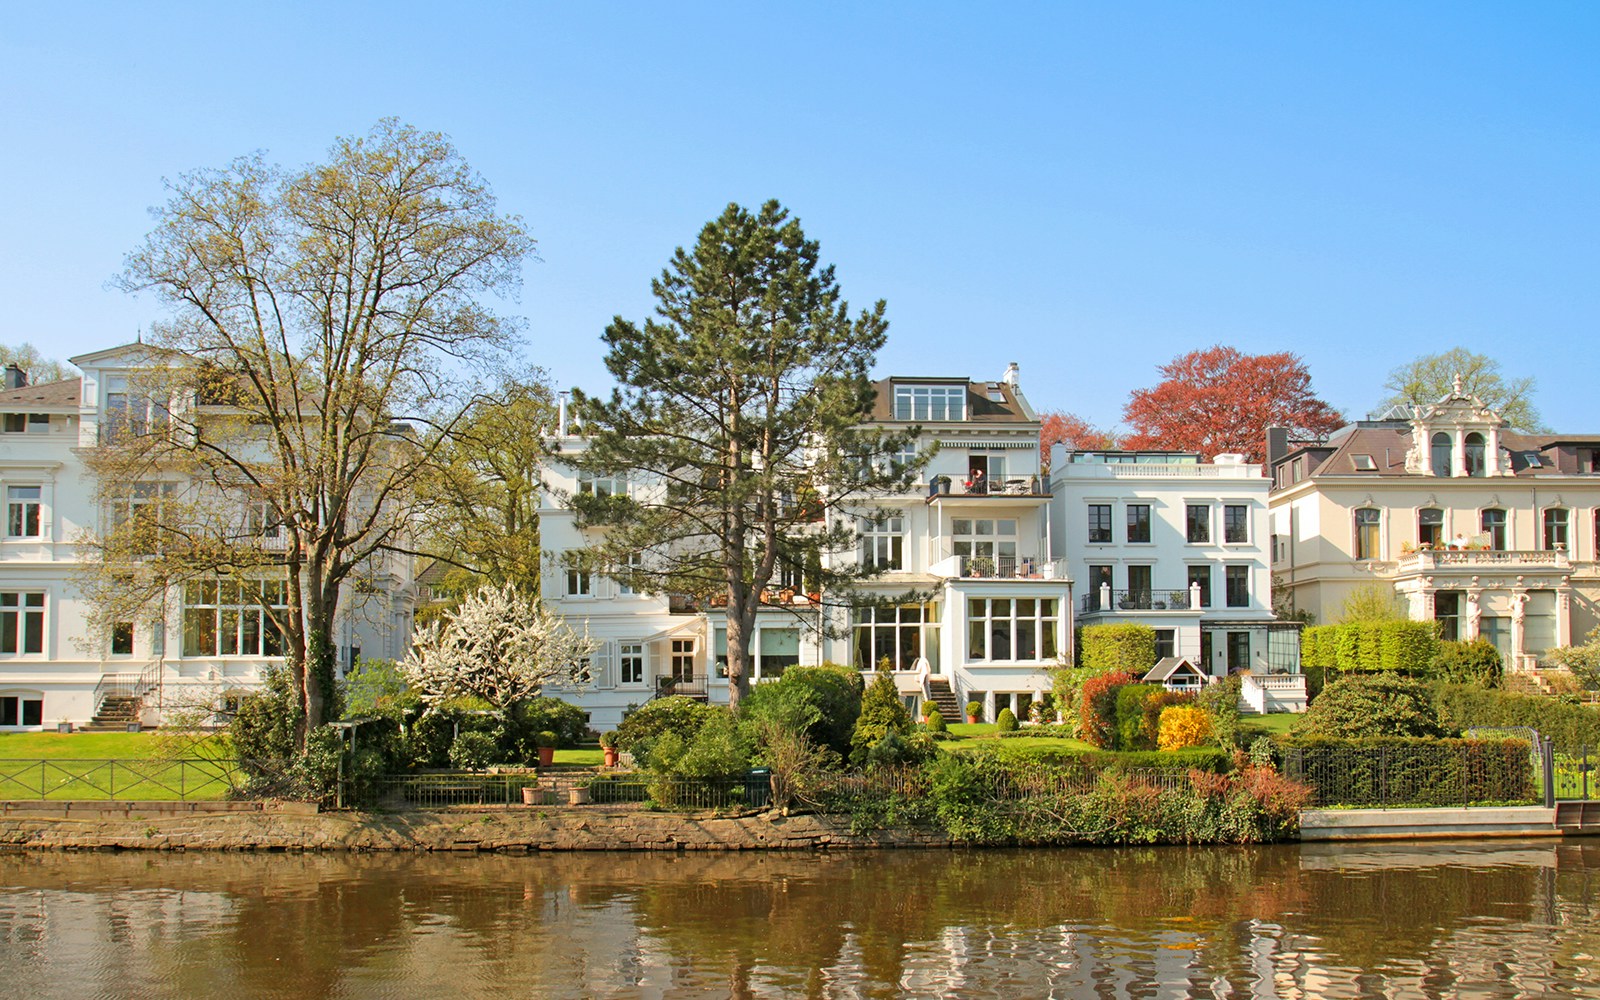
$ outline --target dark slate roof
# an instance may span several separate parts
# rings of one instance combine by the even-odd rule
[[[874,381],[875,399],[871,418],[876,422],[893,421],[894,387],[896,383],[903,384],[934,385],[967,385],[967,415],[964,423],[994,423],[1028,421],[1010,386],[1004,382],[966,382],[958,378],[916,377],[901,376]],[[990,399],[990,392],[998,392],[1003,398],[999,401]],[[921,421],[921,423],[933,423],[938,421]]]
[[[81,395],[81,377],[56,382],[25,386],[15,389],[0,390],[0,411],[9,412],[25,411],[37,408],[77,408]]]

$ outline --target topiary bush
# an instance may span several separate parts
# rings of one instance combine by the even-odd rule
[[[1015,732],[1019,727],[1019,723],[1013,711],[1008,707],[1001,710],[996,719],[996,727],[998,732]]]
[[[981,702],[973,700],[967,703],[965,707],[966,714],[969,720],[981,719],[983,712],[983,706]]]
[[[879,672],[863,696],[861,711],[851,738],[851,761],[859,765],[865,763],[869,750],[882,739],[886,733],[892,732],[903,739],[909,735],[913,724],[890,674]]]
[[[924,729],[930,733],[943,733],[948,731],[948,727],[942,715],[937,708],[929,710],[925,718]]]
[[[627,716],[616,731],[615,744],[619,751],[631,753],[639,760],[647,754],[652,743],[666,733],[673,733],[684,739],[691,739],[715,710],[710,706],[685,696],[679,695],[651,700]]]
[[[1328,685],[1295,728],[1295,732],[1317,736],[1356,739],[1370,737],[1440,737],[1452,734],[1441,722],[1432,691],[1421,681],[1392,674],[1346,677]]]
[[[1473,727],[1529,727],[1563,748],[1600,747],[1600,713],[1589,707],[1567,703],[1547,695],[1519,694],[1471,685],[1436,683],[1431,687],[1443,722],[1451,728],[1464,730]]]

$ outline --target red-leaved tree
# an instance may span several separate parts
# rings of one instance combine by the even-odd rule
[[[1040,442],[1044,460],[1048,462],[1051,447],[1057,443],[1064,443],[1067,448],[1080,451],[1101,451],[1119,448],[1119,436],[1113,431],[1097,428],[1084,419],[1074,414],[1061,411],[1049,411],[1041,414]]]
[[[1242,453],[1255,463],[1264,460],[1266,427],[1288,426],[1292,437],[1321,438],[1344,424],[1340,413],[1313,393],[1310,374],[1299,356],[1289,352],[1251,355],[1220,345],[1180,356],[1159,369],[1164,378],[1157,386],[1133,392],[1122,416],[1133,430],[1121,441],[1125,448],[1194,451],[1207,458],[1224,452]]]

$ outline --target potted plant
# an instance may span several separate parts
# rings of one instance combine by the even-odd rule
[[[616,747],[616,735],[614,731],[601,734],[599,741],[604,757],[604,767],[616,767],[618,760],[618,751]]]
[[[930,481],[935,494],[949,494],[951,490],[951,478],[947,475],[937,475]]]
[[[530,806],[538,804],[541,793],[541,787],[536,783],[522,786],[521,791],[523,805]]]
[[[966,709],[967,722],[970,724],[976,724],[980,721],[982,712],[982,704],[976,700],[967,702]]]
[[[569,804],[574,806],[590,804],[591,796],[588,780],[582,780],[569,787],[568,794]]]
[[[536,745],[538,749],[538,761],[540,767],[547,767],[553,765],[553,756],[558,740],[557,735],[552,731],[546,730],[538,733],[535,738]]]
[[[58,733],[65,734],[70,734],[72,731],[72,724],[70,720],[63,718],[58,721],[57,728]]]

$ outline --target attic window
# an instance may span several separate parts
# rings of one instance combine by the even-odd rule
[[[1526,452],[1523,457],[1527,468],[1541,468],[1543,465],[1540,455],[1536,452]]]
[[[1353,456],[1354,466],[1357,471],[1376,471],[1377,467],[1372,455],[1368,454],[1356,454]]]
[[[987,398],[991,401],[999,403],[1003,403],[1005,400],[1004,392],[999,385],[991,385],[988,389],[987,394]]]

